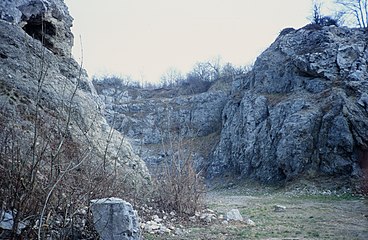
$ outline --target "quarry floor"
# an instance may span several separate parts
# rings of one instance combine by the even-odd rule
[[[218,216],[234,208],[239,209],[243,217],[253,220],[256,226],[250,226],[243,223],[234,223],[224,224],[222,220],[216,220],[207,224],[190,223],[184,226],[185,230],[182,234],[152,235],[145,235],[143,239],[181,239],[185,240],[226,239],[328,239],[351,239],[363,240],[368,239],[368,197],[359,194],[343,193],[345,191],[315,190],[309,186],[305,187],[294,187],[290,189],[278,189],[259,186],[252,186],[234,187],[230,185],[230,187],[222,187],[213,189],[206,194],[205,199],[208,208],[215,211]],[[275,205],[285,206],[285,211],[275,211]]]

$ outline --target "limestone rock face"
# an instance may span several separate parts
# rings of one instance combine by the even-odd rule
[[[95,163],[100,166],[104,161],[106,166],[114,166],[118,173],[134,185],[135,181],[148,180],[149,176],[146,166],[133,151],[130,145],[119,132],[112,130],[103,115],[104,104],[98,96],[92,83],[88,78],[86,73],[69,55],[72,42],[72,35],[70,34],[71,18],[63,1],[59,0],[47,1],[7,1],[0,1],[0,12],[1,16],[0,27],[0,125],[11,125],[23,133],[32,136],[35,122],[44,129],[48,129],[46,133],[38,132],[40,139],[46,141],[50,147],[47,151],[51,151],[54,147],[51,142],[64,139],[71,145],[82,151],[88,152]],[[27,34],[27,25],[39,20],[40,17],[45,25],[52,24],[55,34],[50,34],[46,28],[45,36],[46,42],[42,45],[37,34]],[[36,28],[43,22],[36,22],[32,29]],[[52,45],[51,49],[47,41]]]
[[[106,115],[111,125],[128,137],[134,148],[137,154],[141,156],[149,166],[155,166],[167,157],[172,156],[176,150],[176,146],[172,148],[168,145],[181,142],[183,148],[185,148],[192,154],[198,165],[204,165],[218,140],[221,127],[221,116],[223,108],[228,99],[228,92],[224,91],[208,91],[203,93],[191,95],[184,95],[173,93],[168,89],[141,89],[132,87],[122,86],[118,79],[115,81],[111,80],[103,80],[94,82],[97,90],[106,105]]]
[[[21,27],[30,36],[43,42],[44,46],[56,54],[64,56],[70,56],[73,43],[73,35],[70,29],[72,25],[73,18],[69,14],[68,10],[63,0],[6,0],[0,2],[0,19],[12,23]]]
[[[103,240],[140,240],[140,229],[138,215],[134,210],[131,204],[121,199],[117,198],[106,198],[104,199],[91,200],[91,207],[93,216],[93,220],[95,228],[98,233]]]
[[[368,35],[366,30],[342,28],[332,26],[319,29],[306,29],[292,30],[279,36],[273,44],[256,60],[253,70],[238,80],[232,91],[232,98],[223,110],[221,139],[215,151],[209,173],[212,176],[228,172],[265,182],[288,180],[305,173],[312,174],[320,173],[330,175],[357,176],[361,175],[362,157],[368,150],[368,113],[366,104],[368,88]]]

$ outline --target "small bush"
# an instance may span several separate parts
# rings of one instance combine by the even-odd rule
[[[338,26],[338,21],[329,16],[325,16],[326,17],[322,17],[320,20],[320,23],[319,24],[323,26]]]
[[[174,144],[172,150],[173,155],[161,165],[160,171],[157,175],[155,180],[156,186],[155,193],[155,197],[159,205],[169,212],[174,211],[181,215],[192,215],[203,207],[202,198],[205,192],[204,181],[199,171],[196,171],[191,153],[188,149],[191,143],[190,139],[185,145],[180,141]]]

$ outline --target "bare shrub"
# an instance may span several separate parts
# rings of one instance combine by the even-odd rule
[[[341,13],[337,13],[333,16],[324,16],[321,9],[322,7],[322,3],[318,1],[314,1],[313,3],[312,14],[313,15],[308,18],[311,20],[311,24],[314,25],[326,26],[330,26],[335,25],[333,26],[338,26],[343,22],[341,18]]]
[[[18,238],[17,230],[20,223],[26,223],[28,227],[23,231],[21,236],[36,239],[45,239],[55,229],[60,230],[58,236],[53,236],[53,239],[64,239],[82,234],[86,219],[88,215],[80,216],[80,211],[88,206],[91,199],[101,197],[122,195],[127,192],[124,183],[119,181],[113,171],[104,169],[104,163],[95,159],[90,145],[82,145],[73,140],[69,134],[60,130],[65,128],[67,122],[60,122],[56,115],[54,119],[40,113],[35,123],[37,130],[35,135],[30,134],[33,126],[22,126],[5,119],[0,119],[0,201],[2,205],[2,210],[12,212],[14,223],[12,231],[8,236],[9,240]],[[76,227],[76,221],[81,223]]]
[[[96,156],[96,151],[88,138],[88,132],[91,131],[91,126],[82,126],[78,113],[78,104],[74,98],[79,87],[78,82],[73,86],[69,87],[57,101],[57,107],[48,102],[44,87],[47,77],[48,66],[44,58],[44,51],[42,49],[39,70],[36,89],[32,100],[25,106],[26,112],[10,100],[2,105],[0,110],[7,113],[0,116],[0,212],[11,213],[14,222],[12,230],[0,234],[0,238],[13,239],[76,239],[85,238],[86,228],[90,226],[88,210],[89,203],[92,198],[111,196],[128,196],[130,191],[124,181],[124,177],[114,170],[114,163],[104,161],[105,156]],[[71,131],[77,131],[84,134],[79,134],[78,139]],[[18,230],[23,223],[27,227],[20,232]]]
[[[167,211],[175,211],[180,215],[192,215],[203,207],[203,203],[202,198],[205,192],[204,180],[200,173],[202,172],[196,170],[191,151],[193,142],[192,140],[184,140],[179,137],[175,140],[171,139],[165,152],[170,152],[170,156],[162,163],[154,180],[155,186],[154,195],[159,205]]]

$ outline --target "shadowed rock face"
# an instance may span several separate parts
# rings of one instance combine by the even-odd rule
[[[368,82],[368,34],[366,30],[331,27],[324,27],[319,30],[302,29],[289,31],[285,35],[280,35],[266,51],[259,56],[252,71],[238,80],[238,87],[233,89],[232,99],[226,105],[222,115],[223,125],[220,142],[215,151],[209,173],[211,177],[229,172],[238,174],[245,178],[250,178],[268,182],[292,179],[299,175],[320,173],[335,176],[359,176],[363,164],[360,155],[368,150],[368,106],[367,102]]]
[[[13,128],[21,129],[21,132],[32,136],[35,117],[37,113],[40,126],[49,131],[39,138],[56,139],[65,138],[83,151],[88,151],[96,166],[101,166],[102,161],[106,161],[108,166],[115,165],[121,177],[128,181],[134,186],[139,182],[149,180],[149,174],[143,161],[134,154],[130,145],[119,132],[111,130],[102,114],[104,104],[97,95],[94,87],[88,78],[86,73],[70,56],[73,39],[70,29],[72,20],[63,1],[59,0],[50,1],[30,0],[15,1],[0,1],[0,34],[0,115],[1,125],[12,124]]]
[[[63,56],[70,56],[73,43],[73,35],[70,29],[72,25],[73,18],[69,14],[68,10],[63,0],[5,0],[0,2],[0,19],[1,19],[19,26],[30,36],[43,42],[43,45],[56,54]]]

